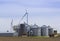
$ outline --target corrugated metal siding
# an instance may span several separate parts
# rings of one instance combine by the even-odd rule
[[[54,33],[54,32],[53,28],[49,28],[49,35],[55,34]]]
[[[41,36],[49,36],[48,33],[48,27],[44,25],[41,27]]]
[[[31,28],[31,29],[33,32],[33,36],[41,36],[41,29],[39,28]]]

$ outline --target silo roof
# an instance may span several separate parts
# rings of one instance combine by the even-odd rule
[[[42,26],[40,27],[42,28],[48,28],[48,26],[44,25]]]

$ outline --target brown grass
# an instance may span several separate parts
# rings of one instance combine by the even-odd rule
[[[51,37],[53,38],[47,38],[43,37],[45,38],[41,37],[0,37],[0,41],[60,41],[60,37],[55,38]]]

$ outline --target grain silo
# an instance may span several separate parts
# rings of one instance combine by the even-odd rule
[[[33,32],[33,36],[41,36],[41,28],[36,25],[31,26],[31,29],[29,29]]]
[[[29,31],[28,32],[28,36],[34,36],[33,33],[33,31],[31,30]]]
[[[20,24],[19,35],[19,36],[26,35],[27,35],[27,30],[25,26],[25,24]]]
[[[41,36],[41,29],[42,28],[38,27],[38,36]]]
[[[41,36],[48,36],[48,27],[45,25],[44,24],[41,28]]]
[[[27,31],[27,36],[32,36],[32,32],[33,33],[31,29],[31,26],[30,25],[26,25]]]
[[[14,36],[18,36],[27,35],[27,26],[29,26],[25,23],[21,23],[23,24],[15,25],[14,24],[13,28],[15,32],[14,31]]]
[[[54,30],[54,35],[57,35],[57,30]]]
[[[49,28],[48,31],[49,35],[53,35],[54,33],[53,27],[52,29],[49,25],[48,27]]]

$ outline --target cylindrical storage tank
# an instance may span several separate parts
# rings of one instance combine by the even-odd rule
[[[53,35],[54,33],[54,32],[53,28],[49,28],[48,32],[49,30],[49,35]]]
[[[37,36],[37,28],[31,28],[31,29],[33,32],[33,36]]]
[[[31,30],[30,29],[29,36],[33,36],[33,31]]]
[[[31,26],[30,25],[26,26],[28,27],[27,30],[27,36],[32,36],[33,32],[31,29]]]
[[[39,26],[38,31],[38,36],[41,36],[41,28]]]
[[[48,28],[49,34],[50,35],[54,34],[54,32],[53,28],[52,28],[49,26],[48,25],[49,30]]]
[[[41,36],[41,29],[42,28],[38,27],[36,24],[32,26],[31,29],[33,32],[33,36]]]
[[[57,30],[54,30],[54,35],[57,35]]]
[[[26,29],[25,24],[20,24],[19,35],[20,36],[28,34],[27,33]]]
[[[41,36],[48,36],[48,27],[45,25],[44,24],[41,28]]]
[[[32,32],[33,32],[33,36],[41,36],[41,29],[39,28],[31,28]]]

